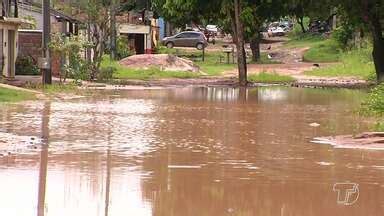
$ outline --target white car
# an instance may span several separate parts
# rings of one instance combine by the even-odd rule
[[[271,27],[273,28],[269,28],[268,31],[268,36],[272,37],[279,36],[285,36],[286,32],[282,27]]]
[[[218,31],[218,27],[215,25],[207,25],[206,28],[206,30],[210,32],[217,33]]]

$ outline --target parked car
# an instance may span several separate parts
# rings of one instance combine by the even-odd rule
[[[195,47],[199,50],[201,50],[208,46],[208,42],[206,37],[205,36],[202,32],[190,31],[185,31],[170,37],[166,37],[162,40],[162,44],[166,46],[167,48],[180,47]]]
[[[278,26],[279,27],[273,27],[268,29],[268,36],[272,37],[279,36],[283,36],[287,33],[286,32],[282,27]]]
[[[214,33],[217,34],[219,30],[217,26],[215,25],[207,25],[206,28],[206,30]]]

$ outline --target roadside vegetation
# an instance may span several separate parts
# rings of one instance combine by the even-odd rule
[[[340,63],[327,67],[323,67],[304,73],[307,75],[315,76],[334,77],[350,76],[362,79],[369,80],[375,80],[375,70],[372,58],[371,52],[371,48],[364,48],[362,49],[356,49],[342,53],[340,56]]]
[[[361,113],[366,116],[372,116],[376,118],[377,119],[375,127],[373,129],[377,131],[381,131],[384,132],[384,84],[380,84],[373,89],[371,91],[366,99],[362,105]]]
[[[279,84],[286,83],[290,83],[295,81],[295,79],[293,77],[285,75],[280,75],[276,73],[260,72],[262,73],[257,74],[253,74],[249,76],[249,81],[257,83]]]
[[[29,92],[11,89],[0,87],[0,102],[17,102],[27,100],[32,100],[36,99],[36,97],[33,93],[29,93]]]

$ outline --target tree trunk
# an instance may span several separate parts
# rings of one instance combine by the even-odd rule
[[[251,39],[250,43],[250,47],[252,52],[252,61],[255,62],[259,62],[260,60],[261,55],[260,54],[260,46],[261,36],[260,32],[256,32]]]
[[[382,27],[379,18],[375,18],[379,16],[373,16],[372,20],[371,21],[372,26],[371,26],[373,38],[373,51],[372,53],[376,71],[377,79],[378,82],[381,83],[384,81],[384,39],[382,33]]]
[[[302,16],[300,17],[298,17],[298,22],[301,27],[302,31],[302,33],[306,33],[306,29],[304,25],[304,17]]]
[[[245,45],[244,34],[244,27],[242,21],[241,22],[240,17],[242,10],[242,0],[234,0],[235,20],[236,29],[237,41],[236,45],[237,49],[238,68],[239,74],[239,85],[242,86],[247,86],[247,72],[246,55],[244,45]]]

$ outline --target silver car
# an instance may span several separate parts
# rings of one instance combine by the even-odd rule
[[[208,44],[207,39],[203,33],[194,31],[185,31],[170,37],[166,37],[162,40],[162,44],[166,46],[167,48],[180,47],[195,47],[199,50],[201,50],[208,46]]]

